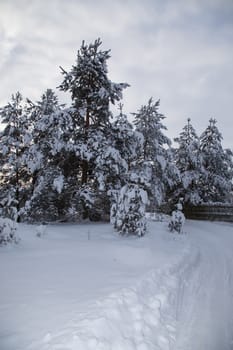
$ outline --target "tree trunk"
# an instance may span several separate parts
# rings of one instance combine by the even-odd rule
[[[82,185],[87,183],[88,177],[88,162],[87,160],[83,160],[82,165],[82,176],[81,181]]]
[[[83,160],[82,165],[82,176],[81,181],[82,185],[87,183],[88,179],[88,171],[89,165],[87,160]],[[89,110],[87,109],[85,124],[85,141],[87,141],[88,135],[88,130],[90,126],[90,119]]]

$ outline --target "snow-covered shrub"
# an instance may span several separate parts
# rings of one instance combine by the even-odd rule
[[[42,237],[46,234],[46,230],[47,226],[43,224],[42,224],[36,227],[36,236],[38,237]]]
[[[183,226],[185,222],[185,217],[182,211],[182,205],[179,203],[177,206],[176,210],[173,211],[171,217],[168,227],[171,232],[175,231],[179,233],[182,233]]]
[[[0,246],[3,245],[5,245],[9,243],[17,243],[19,242],[19,238],[16,233],[17,229],[17,223],[10,219],[6,218],[0,218]]]
[[[113,223],[115,229],[122,234],[133,234],[139,236],[143,236],[146,232],[147,228],[146,223],[145,213],[146,205],[148,200],[147,193],[139,184],[133,183],[128,183],[120,190],[117,202],[113,204],[111,211],[111,223]]]

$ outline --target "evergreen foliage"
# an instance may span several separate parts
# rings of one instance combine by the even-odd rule
[[[144,235],[146,231],[145,213],[149,197],[151,208],[155,209],[164,202],[182,197],[185,204],[203,202],[226,202],[232,190],[233,164],[231,150],[224,150],[221,144],[222,137],[216,126],[216,121],[211,119],[208,127],[199,139],[189,120],[176,140],[178,144],[177,150],[171,150],[171,141],[165,134],[166,128],[163,123],[164,117],[159,111],[159,101],[154,102],[152,98],[134,114],[135,119],[132,124],[123,112],[123,105],[119,103],[120,113],[113,118],[110,106],[121,101],[123,90],[129,85],[125,83],[114,83],[108,77],[107,63],[111,53],[101,49],[102,42],[98,39],[89,45],[83,43],[78,53],[76,62],[68,73],[62,68],[63,81],[58,89],[71,94],[71,106],[60,105],[54,90],[48,89],[44,92],[40,100],[35,103],[29,100],[24,101],[20,93],[16,93],[8,104],[0,109],[0,115],[4,128],[0,133],[0,215],[13,220],[24,220],[38,222],[88,219],[93,220],[108,219],[111,213],[111,220],[116,230],[122,234]]]
[[[144,140],[143,136],[141,132],[134,129],[133,125],[129,121],[127,117],[123,112],[123,106],[121,103],[119,106],[120,113],[116,116],[114,121],[112,124],[112,141],[115,147],[120,153],[121,157],[125,160],[128,166],[128,169],[130,169],[140,156],[142,152],[142,148]]]
[[[84,41],[77,55],[77,59],[76,63],[72,68],[70,72],[66,72],[62,67],[62,74],[64,75],[64,79],[59,88],[63,91],[69,91],[71,94],[72,102],[77,118],[79,127],[89,128],[92,125],[105,128],[108,125],[110,116],[109,105],[121,100],[123,89],[130,85],[123,83],[113,83],[108,78],[107,60],[110,58],[110,50],[106,51],[102,51],[100,47],[102,43],[100,39],[98,39],[93,43],[87,46]]]
[[[12,99],[7,105],[0,109],[1,120],[5,127],[0,135],[0,159],[1,169],[0,178],[1,188],[0,195],[1,215],[8,217],[14,220],[20,220],[20,211],[24,204],[24,199],[27,195],[28,189],[26,185],[28,183],[29,177],[28,170],[25,163],[25,158],[30,142],[30,131],[28,127],[28,119],[22,100],[22,95],[18,92],[14,95],[12,95]]]

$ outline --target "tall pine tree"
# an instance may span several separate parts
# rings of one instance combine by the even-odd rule
[[[108,137],[111,133],[111,125],[110,120],[112,116],[110,109],[110,105],[118,101],[122,98],[122,91],[129,85],[122,83],[118,84],[111,81],[108,77],[107,61],[110,57],[110,51],[103,51],[100,47],[102,42],[98,39],[88,46],[84,41],[78,53],[76,63],[68,73],[63,68],[61,73],[65,76],[60,88],[63,91],[68,91],[71,93],[72,103],[71,113],[75,127],[72,141],[76,148],[76,155],[81,162],[81,182],[82,190],[77,192],[78,196],[84,198],[82,202],[84,205],[84,216],[90,216],[90,203],[85,206],[85,198],[92,198],[94,193],[98,196],[99,189],[103,188],[103,180],[105,173],[100,174],[100,167],[105,172],[106,167],[102,164],[108,162],[108,156],[106,160],[104,155],[108,154],[112,160],[115,155],[116,157],[116,152],[110,149],[110,145],[108,145]],[[90,196],[86,196],[89,191]]]

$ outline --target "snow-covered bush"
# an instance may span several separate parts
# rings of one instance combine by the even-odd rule
[[[6,218],[0,218],[0,246],[3,245],[5,245],[9,243],[17,243],[19,242],[19,238],[16,233],[17,229],[17,223],[10,219]]]
[[[179,233],[182,233],[183,228],[185,221],[185,217],[182,211],[182,206],[179,202],[176,207],[178,207],[172,213],[170,221],[168,226],[170,231],[173,232],[175,231]]]
[[[139,184],[133,183],[127,183],[120,191],[116,203],[114,203],[111,209],[111,221],[118,232],[122,234],[133,234],[139,236],[143,236],[146,232],[147,228],[146,223],[145,213],[146,205],[148,200],[147,193]]]
[[[46,230],[47,226],[43,224],[42,224],[36,227],[36,236],[41,238],[42,237],[46,234]]]

